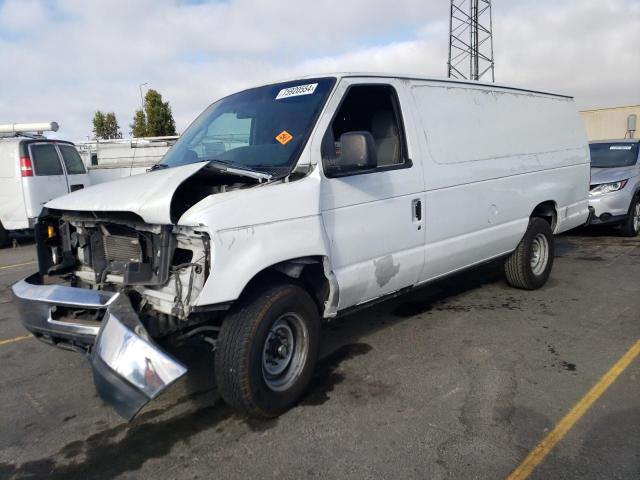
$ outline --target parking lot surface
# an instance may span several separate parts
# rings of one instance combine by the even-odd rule
[[[494,479],[507,477],[602,376],[640,339],[640,240],[617,237],[613,231],[580,231],[557,237],[555,266],[547,286],[537,291],[519,291],[505,285],[499,262],[494,262],[329,323],[324,330],[323,351],[313,385],[301,404],[276,420],[258,421],[235,414],[219,400],[213,382],[213,359],[209,356],[193,365],[191,375],[145,409],[132,423],[125,423],[96,396],[89,367],[83,355],[52,348],[24,335],[8,286],[35,270],[35,248],[26,241],[18,248],[0,251],[0,478],[24,479],[157,478],[167,479],[226,478],[365,478]],[[533,471],[531,478],[640,478],[640,357],[630,363]]]

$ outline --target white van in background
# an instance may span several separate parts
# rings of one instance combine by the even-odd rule
[[[74,142],[86,166],[93,185],[147,172],[151,168],[158,163],[179,137],[175,136],[165,136],[161,137],[147,137],[124,139],[100,139]]]
[[[58,127],[56,122],[46,124],[20,124],[0,125],[0,249],[9,245],[9,231],[23,231],[33,228],[35,221],[41,212],[44,204],[53,199],[88,186],[90,181],[83,163],[73,143],[65,141],[48,139],[41,135],[41,131],[56,131]],[[28,130],[39,133],[30,134]]]
[[[297,402],[312,378],[320,343],[320,322],[493,259],[503,258],[506,283],[525,290],[543,287],[554,262],[554,235],[582,225],[588,220],[589,152],[585,131],[572,98],[481,83],[374,74],[338,73],[329,76],[299,78],[240,91],[215,102],[189,127],[153,171],[93,186],[48,203],[36,226],[40,271],[12,286],[26,329],[56,345],[88,348],[98,394],[129,419],[187,371],[186,367],[163,349],[170,343],[199,338],[216,347],[213,370],[221,397],[237,409],[263,418],[278,415]]]

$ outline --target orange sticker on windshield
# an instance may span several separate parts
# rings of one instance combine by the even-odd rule
[[[289,142],[293,139],[293,136],[285,130],[282,131],[282,132],[278,134],[275,138],[277,141],[283,145],[287,144]]]

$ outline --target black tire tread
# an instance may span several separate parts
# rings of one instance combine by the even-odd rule
[[[249,363],[251,340],[255,337],[260,321],[275,302],[283,296],[287,295],[293,289],[296,295],[309,295],[303,289],[294,285],[279,284],[265,288],[252,290],[238,302],[238,306],[223,322],[217,343],[217,348],[223,350],[216,356],[215,369],[216,382],[221,395],[227,404],[250,415],[265,418],[271,418],[279,415],[264,410],[256,403],[251,392],[249,372]]]
[[[529,248],[527,242],[527,238],[532,230],[546,232],[549,238],[550,246],[549,271],[553,263],[553,237],[550,226],[546,220],[538,217],[531,217],[527,230],[523,238],[519,243],[515,250],[507,257],[504,263],[504,271],[507,283],[513,287],[521,289],[532,290],[539,288],[546,282],[546,277],[541,285],[531,274],[529,260]]]
[[[507,259],[504,265],[505,275],[508,283],[515,288],[527,289],[527,281],[525,273],[526,263],[526,254],[524,242],[522,240],[516,249]]]
[[[636,205],[640,200],[640,195],[636,195],[632,201],[629,210],[629,216],[627,220],[621,225],[620,230],[621,235],[627,237],[633,237],[637,236],[639,232],[635,232],[633,225],[633,219],[632,215],[634,211]]]

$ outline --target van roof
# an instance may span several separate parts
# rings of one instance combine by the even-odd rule
[[[50,139],[43,136],[42,137],[36,136],[25,136],[17,135],[19,136],[4,137],[0,137],[0,142],[6,145],[12,143],[16,145],[20,156],[28,155],[28,146],[33,143],[49,143],[70,145],[75,147],[74,143],[69,141],[56,139]]]
[[[5,136],[0,135],[0,141],[7,142],[27,142],[29,143],[38,142],[61,143],[75,145],[71,141],[59,139],[53,139],[42,136],[34,135],[32,136],[28,135],[17,134],[13,135],[9,135]]]
[[[426,76],[418,74],[410,74],[375,72],[359,72],[329,72],[285,78],[272,82],[265,83],[260,85],[265,85],[287,81],[303,80],[312,78],[331,77],[343,78],[356,77],[383,78],[390,78],[410,80],[415,80],[464,85],[471,85],[488,87],[494,89],[502,89],[527,93],[551,96],[568,99],[573,99],[573,96],[529,89],[499,84],[468,80],[463,80],[439,77]]]

